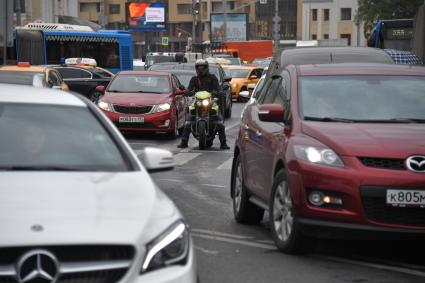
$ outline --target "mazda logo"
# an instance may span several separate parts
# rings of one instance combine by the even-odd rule
[[[59,276],[59,265],[58,261],[54,255],[48,251],[44,250],[33,250],[23,255],[19,260],[17,264],[17,280],[19,283],[36,282],[51,283],[55,283]]]
[[[408,169],[412,171],[417,172],[425,173],[425,156],[412,156],[408,158],[406,164]]]

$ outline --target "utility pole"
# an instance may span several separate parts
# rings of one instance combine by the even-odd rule
[[[223,29],[222,38],[222,42],[226,42],[227,40],[227,6],[227,2],[226,0],[222,0],[223,14]]]
[[[192,0],[192,53],[193,51],[193,46],[196,42],[196,33],[197,19],[197,15],[199,12],[199,0]]]
[[[21,26],[21,10],[22,12],[21,5],[21,1],[19,0],[15,0],[15,7],[17,23],[17,26]]]
[[[281,19],[279,16],[279,0],[275,0],[275,15],[272,20],[273,22],[273,31],[274,49],[274,55],[276,55],[278,51],[278,49],[280,38],[280,25]]]

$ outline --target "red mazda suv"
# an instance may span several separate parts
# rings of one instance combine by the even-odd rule
[[[125,131],[165,132],[174,137],[178,135],[182,132],[185,121],[185,113],[188,103],[188,99],[183,95],[186,91],[174,74],[166,72],[140,71],[123,71],[116,75],[105,90],[105,86],[99,86],[95,89],[104,94],[98,102],[98,105],[103,111],[120,130]]]
[[[231,178],[231,195],[233,202],[234,216],[237,222],[254,224],[262,221],[265,209],[269,212],[269,219],[272,237],[277,247],[283,252],[294,253],[305,247],[306,236],[325,236],[335,232],[347,232],[369,236],[371,231],[395,235],[406,233],[425,235],[425,68],[378,64],[337,64],[333,65],[316,65],[290,66],[269,77],[255,102],[247,106],[243,116],[235,147]]]

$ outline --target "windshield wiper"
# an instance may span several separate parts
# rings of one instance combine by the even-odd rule
[[[351,123],[356,122],[353,120],[344,118],[334,117],[314,117],[306,116],[305,115],[304,120],[308,121],[312,121],[329,122],[338,122],[347,123]]]
[[[140,93],[145,93],[158,94],[162,94],[162,92],[148,91],[144,91],[140,90],[138,91],[134,91]]]
[[[61,166],[42,166],[44,165],[38,166],[25,166],[18,165],[14,166],[0,166],[0,170],[5,171],[88,171],[86,170],[82,170],[81,168],[77,168]]]
[[[391,118],[393,119],[389,119],[389,121],[393,122],[397,122],[414,123],[425,123],[425,119],[411,118]]]

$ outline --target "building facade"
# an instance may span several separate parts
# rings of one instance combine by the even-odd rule
[[[363,28],[362,24],[356,24],[355,17],[358,7],[358,0],[304,0],[302,8],[302,40],[338,39],[346,38],[349,46],[366,46],[366,40],[362,32]]]

